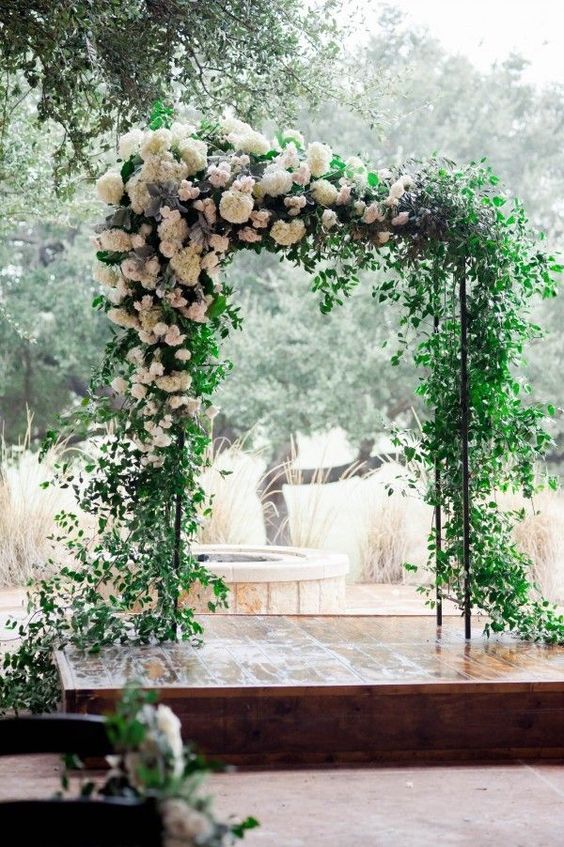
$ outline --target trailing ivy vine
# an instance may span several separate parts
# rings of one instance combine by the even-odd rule
[[[321,143],[305,144],[297,131],[278,134],[275,144],[236,119],[190,126],[174,123],[171,111],[159,105],[147,131],[132,131],[120,142],[120,167],[100,179],[99,193],[113,208],[98,234],[98,278],[106,288],[93,307],[104,310],[117,327],[83,407],[64,421],[64,432],[79,433],[94,444],[93,458],[82,468],[62,463],[54,484],[72,487],[81,510],[96,515],[96,534],[86,538],[76,514],[59,514],[57,541],[65,540],[76,564],[31,588],[29,622],[12,624],[22,640],[18,649],[6,655],[0,691],[2,707],[41,709],[55,705],[59,690],[51,653],[69,644],[94,652],[114,644],[201,638],[202,630],[190,606],[190,592],[197,583],[206,586],[211,611],[227,602],[227,588],[189,550],[202,515],[209,507],[200,484],[210,438],[213,393],[231,367],[221,356],[220,341],[242,322],[230,289],[220,282],[218,273],[240,249],[277,251],[309,271],[324,313],[343,302],[366,270],[378,271],[373,300],[397,302],[403,313],[393,365],[409,351],[420,374],[418,391],[428,410],[418,445],[397,436],[407,461],[429,479],[439,469],[440,492],[431,481],[425,499],[444,514],[440,552],[434,532],[429,537],[430,560],[439,593],[464,605],[460,376],[460,319],[458,288],[463,274],[467,285],[469,380],[472,605],[489,615],[486,631],[512,630],[525,638],[563,642],[564,621],[531,583],[532,562],[516,548],[511,531],[520,514],[500,509],[498,493],[518,489],[531,498],[537,487],[536,464],[551,441],[543,425],[549,409],[523,401],[528,389],[517,375],[525,344],[541,335],[527,315],[532,298],[555,296],[555,277],[563,269],[540,249],[518,202],[509,208],[498,190],[496,177],[483,162],[460,169],[448,161],[408,162],[398,170],[373,172],[356,157],[345,161]]]

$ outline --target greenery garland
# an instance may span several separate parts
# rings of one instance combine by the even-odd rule
[[[227,587],[191,554],[189,544],[208,505],[199,481],[207,461],[213,393],[231,366],[221,359],[219,341],[241,322],[229,288],[219,281],[219,272],[241,248],[280,253],[310,272],[324,312],[343,302],[365,270],[380,271],[373,298],[398,302],[404,311],[393,365],[410,348],[421,375],[418,392],[430,411],[417,446],[396,435],[408,461],[425,473],[439,467],[442,482],[439,500],[434,484],[428,485],[427,502],[442,508],[446,518],[442,548],[437,556],[435,533],[429,537],[430,561],[440,592],[463,605],[459,371],[460,367],[457,280],[464,271],[468,284],[472,567],[472,604],[490,615],[486,630],[512,630],[525,638],[563,642],[564,620],[529,581],[532,564],[514,545],[511,528],[521,515],[500,510],[497,492],[517,488],[530,498],[536,489],[535,463],[551,442],[542,422],[555,410],[521,402],[526,388],[515,375],[526,343],[541,332],[527,317],[530,298],[554,296],[559,264],[539,250],[518,202],[506,215],[495,177],[483,162],[459,170],[449,161],[409,162],[394,171],[371,172],[359,158],[344,160],[318,141],[307,147],[296,130],[278,134],[274,143],[235,118],[192,126],[174,122],[172,111],[157,104],[148,131],[133,130],[120,140],[120,168],[101,177],[98,194],[114,207],[97,237],[97,276],[107,292],[93,301],[118,326],[83,407],[64,424],[87,439],[98,436],[96,457],[81,472],[63,463],[55,483],[73,487],[80,508],[97,516],[96,538],[85,538],[75,514],[58,515],[59,540],[65,540],[77,564],[36,585],[30,595],[31,620],[19,627],[21,646],[5,657],[1,693],[3,707],[43,709],[55,703],[59,692],[51,652],[69,643],[94,652],[109,644],[199,638],[202,629],[188,603],[195,582],[207,586],[210,611],[227,602]]]

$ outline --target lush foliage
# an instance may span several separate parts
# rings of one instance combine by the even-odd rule
[[[186,0],[140,0],[125,5],[118,0],[62,0],[58,3],[13,0],[0,6],[0,66],[2,70],[3,134],[0,138],[0,163],[11,110],[31,91],[37,93],[37,117],[42,121],[53,120],[62,130],[55,156],[57,176],[70,169],[92,170],[92,154],[98,143],[108,148],[108,138],[116,125],[122,130],[146,113],[146,104],[173,90],[184,103],[212,110],[220,103],[234,103],[240,112],[256,117],[289,113],[300,97],[315,102],[337,76],[340,38],[334,17],[339,5],[333,0],[324,0],[306,7],[295,0],[213,0],[203,3]]]
[[[154,706],[155,696],[151,693],[143,693],[130,686],[125,691],[114,713],[105,718],[108,735],[116,754],[107,757],[111,768],[101,785],[88,781],[82,782],[80,794],[83,798],[95,796],[135,798],[155,802],[162,818],[164,847],[223,847],[244,836],[246,831],[257,826],[258,822],[253,818],[237,821],[224,822],[215,818],[211,798],[201,794],[202,782],[214,769],[182,741],[180,721],[170,708],[161,704]],[[80,769],[82,763],[74,756],[65,756],[65,765]],[[66,767],[62,780],[64,792],[68,791],[70,783]]]
[[[410,162],[395,171],[372,172],[358,157],[344,161],[323,143],[305,144],[296,130],[278,134],[275,143],[231,116],[216,124],[175,124],[169,109],[157,107],[149,131],[132,130],[120,142],[121,167],[99,178],[99,196],[114,207],[98,234],[98,278],[108,292],[93,301],[117,327],[84,407],[73,421],[85,434],[112,425],[85,477],[64,466],[59,471],[64,485],[73,485],[82,508],[98,515],[98,538],[84,540],[73,515],[60,515],[59,526],[78,562],[38,588],[39,610],[21,631],[23,647],[7,657],[4,691],[8,702],[38,706],[44,693],[29,681],[43,675],[52,698],[55,692],[49,650],[68,642],[90,649],[126,640],[189,638],[200,633],[185,594],[197,580],[214,588],[210,608],[226,601],[226,589],[188,551],[206,500],[198,480],[206,461],[213,393],[228,370],[217,345],[240,320],[228,287],[219,281],[219,270],[241,248],[282,253],[310,273],[324,313],[352,294],[361,270],[386,270],[374,291],[376,301],[398,301],[404,314],[394,365],[409,347],[423,372],[418,391],[431,412],[419,447],[405,446],[406,459],[429,471],[438,461],[443,481],[441,504],[447,517],[444,545],[436,565],[439,589],[463,603],[459,370],[459,319],[456,288],[463,274],[467,278],[470,370],[473,604],[489,613],[493,630],[512,629],[529,638],[562,639],[563,622],[544,601],[537,599],[527,579],[528,563],[510,540],[511,520],[500,513],[494,497],[499,489],[518,486],[530,497],[535,489],[534,463],[551,441],[541,426],[546,410],[520,404],[520,384],[513,375],[525,341],[538,330],[526,319],[526,306],[532,295],[553,296],[557,264],[537,249],[518,204],[506,216],[495,176],[480,164],[460,171],[446,161]],[[118,409],[99,388],[110,384],[118,397]],[[437,502],[434,488],[427,499]]]

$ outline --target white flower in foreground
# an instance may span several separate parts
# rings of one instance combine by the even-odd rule
[[[184,746],[182,743],[182,737],[180,720],[169,707],[158,704],[156,714],[157,728],[165,737],[173,755],[175,767],[175,772],[180,775],[184,767]],[[170,436],[167,435],[170,442]]]
[[[332,158],[332,151],[329,146],[319,142],[314,142],[309,144],[306,153],[307,159],[307,163],[311,171],[312,177],[320,177],[327,173],[330,169],[330,165]]]
[[[96,189],[99,199],[108,204],[115,205],[119,204],[124,192],[124,185],[120,174],[114,171],[109,171],[98,179],[96,185]]]
[[[286,194],[291,190],[293,182],[292,175],[288,171],[278,167],[273,167],[267,170],[259,184],[263,194],[266,194],[274,197]]]
[[[120,159],[127,160],[134,154],[138,153],[145,136],[144,132],[137,128],[134,128],[120,137],[118,144],[118,155]]]
[[[183,843],[187,846],[198,844],[206,844],[213,833],[213,826],[207,816],[189,806],[187,802],[178,798],[173,798],[165,801],[161,807],[162,816],[165,833],[165,847],[169,847]]]
[[[140,155],[143,160],[147,160],[152,156],[158,156],[165,152],[170,148],[172,141],[172,133],[167,128],[161,128],[154,131],[149,130],[146,134],[140,148]]]
[[[379,244],[383,245],[387,243],[391,237],[392,233],[388,231],[378,232],[377,236]]]
[[[201,171],[207,166],[207,144],[201,140],[189,138],[180,144],[178,148],[181,157],[187,166],[188,170],[188,176],[192,176]]]
[[[219,414],[220,410],[219,408],[213,405],[211,405],[206,408],[205,413],[205,414],[210,420],[214,420],[217,415]]]
[[[306,231],[304,221],[298,218],[288,222],[281,220],[276,221],[270,230],[270,234],[275,242],[282,246],[289,246],[300,241],[304,236]]]
[[[226,220],[231,223],[243,223],[247,222],[254,207],[254,202],[253,198],[250,194],[241,192],[228,190],[224,192],[221,198],[219,207],[220,215]]]
[[[187,398],[185,404],[187,410],[189,414],[196,414],[200,411],[201,407],[201,398]]]
[[[325,179],[321,179],[312,183],[311,190],[312,195],[316,202],[323,206],[328,206],[332,205],[336,202],[338,195],[338,191],[332,183]]]
[[[123,395],[126,393],[128,386],[127,381],[123,377],[119,376],[113,379],[110,384],[111,388],[119,395]]]
[[[325,209],[322,215],[322,226],[327,230],[331,229],[337,224],[338,220],[337,213],[333,210]]]

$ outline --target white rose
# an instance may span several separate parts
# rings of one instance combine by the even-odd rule
[[[153,131],[149,130],[146,134],[140,149],[140,155],[143,160],[149,159],[152,156],[158,156],[164,153],[170,148],[172,140],[172,135],[169,129],[163,128]]]
[[[267,170],[259,184],[264,194],[267,194],[274,197],[289,193],[292,187],[293,181],[292,174],[287,171],[280,168],[274,168],[271,170]]]
[[[312,183],[311,192],[313,197],[319,205],[328,206],[333,205],[336,201],[338,195],[338,191],[334,185],[327,180],[321,179]]]
[[[197,139],[190,138],[180,144],[178,149],[181,157],[187,166],[188,170],[188,176],[192,176],[205,169],[207,165],[207,146],[205,142]]]
[[[306,231],[304,222],[300,218],[296,218],[289,222],[281,220],[276,221],[270,230],[270,234],[274,241],[283,246],[288,246],[298,242],[304,237]]]
[[[110,384],[112,388],[117,394],[122,395],[126,393],[128,385],[126,380],[123,377],[119,376],[113,379]]]
[[[129,159],[131,155],[138,153],[141,146],[144,140],[144,132],[137,128],[134,128],[120,137],[118,145],[118,154],[120,159],[125,160]]]
[[[109,171],[97,180],[96,187],[98,197],[104,202],[111,205],[118,205],[124,193],[124,185],[122,180],[120,174],[114,171]]]
[[[322,215],[322,226],[327,230],[331,229],[337,224],[338,220],[337,215],[335,211],[329,209],[325,209]]]
[[[219,207],[220,215],[226,220],[232,223],[243,223],[247,222],[254,207],[254,202],[253,198],[250,194],[229,190],[224,192],[221,198]]]
[[[307,160],[312,176],[317,177],[321,177],[329,171],[332,158],[332,151],[330,147],[319,142],[314,142],[309,144],[306,152]]]

